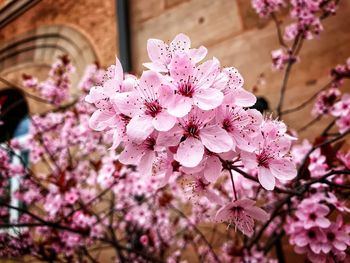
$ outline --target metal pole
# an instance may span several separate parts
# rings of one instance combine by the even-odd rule
[[[116,0],[116,7],[117,23],[119,35],[118,41],[119,45],[119,61],[120,59],[122,65],[125,72],[130,72],[132,68],[131,57],[130,36],[129,13],[128,4],[128,0]]]

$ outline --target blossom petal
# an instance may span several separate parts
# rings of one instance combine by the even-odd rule
[[[182,129],[176,125],[172,128],[172,129],[166,132],[159,133],[156,144],[160,146],[174,146],[178,145],[183,135],[182,133]]]
[[[96,110],[91,116],[89,120],[89,124],[90,128],[95,129],[93,130],[101,131],[103,130],[110,125],[113,125],[113,121],[115,120],[115,114],[114,112],[106,111]]]
[[[141,92],[143,97],[147,98],[151,95],[148,94],[152,94],[152,96],[158,97],[158,91],[161,82],[159,76],[156,72],[152,71],[144,71],[141,76],[140,79],[139,83]]]
[[[243,84],[244,84],[244,80],[242,76],[236,68],[232,67],[227,67],[229,68],[225,68],[223,71],[228,77],[228,82],[227,84],[229,89],[233,89],[242,88]]]
[[[233,143],[231,138],[227,132],[223,129],[216,126],[211,126],[203,128],[200,132],[199,137],[200,137],[203,144],[211,151],[217,153],[222,153],[231,150]]]
[[[120,144],[122,141],[122,136],[120,134],[118,129],[114,129],[113,133],[113,137],[112,142],[113,140],[112,146],[108,149],[112,150],[115,150]]]
[[[154,128],[152,124],[152,118],[148,116],[144,115],[143,116],[139,115],[137,115],[132,118],[127,126],[127,134],[131,140],[132,140],[139,143],[143,141],[153,132]]]
[[[331,222],[326,218],[322,217],[318,217],[316,220],[317,225],[322,228],[328,228],[330,226]]]
[[[119,157],[119,161],[124,164],[129,164],[136,165],[138,164],[141,157],[144,153],[144,151],[137,145],[133,143],[127,143],[123,151],[121,153]]]
[[[115,105],[118,110],[125,115],[132,117],[139,110],[137,106],[137,100],[134,93],[130,92],[125,92],[123,93],[117,93],[113,96],[111,100]]]
[[[194,75],[195,79],[195,83],[194,84],[202,89],[205,89],[210,87],[214,82],[219,73],[220,68],[220,64],[218,60],[215,58],[211,59],[213,60],[209,60],[198,66],[195,70]]]
[[[333,244],[335,248],[341,251],[345,251],[347,247],[345,243],[344,242],[340,242],[336,240],[332,242],[334,243]]]
[[[227,204],[226,206],[224,206],[217,211],[215,218],[216,221],[221,222],[227,221],[230,217],[231,215],[231,211],[227,208]]]
[[[183,117],[189,113],[191,109],[192,105],[192,101],[191,98],[186,97],[178,95],[174,95],[172,100],[169,104],[167,109],[170,114],[176,117],[180,117],[179,118]]]
[[[159,61],[163,63],[164,64],[166,64],[167,60],[167,52],[168,54],[167,47],[168,47],[166,43],[164,41],[157,39],[149,39],[147,42],[147,47],[148,55],[152,62],[156,62]]]
[[[251,152],[241,151],[241,157],[242,161],[246,168],[251,169],[257,168],[258,164],[257,161],[256,154]]]
[[[168,71],[167,67],[163,64],[156,62],[152,62],[154,63],[143,63],[143,66],[150,70],[152,70],[158,72],[168,72]]]
[[[244,209],[246,210],[248,215],[257,220],[264,222],[268,220],[269,216],[264,210],[258,207],[252,206],[254,207],[249,207]]]
[[[295,235],[295,236],[294,240],[296,245],[300,247],[302,247],[306,246],[309,242],[305,236],[303,235],[302,235],[298,234],[300,235]]]
[[[190,57],[186,54],[176,54],[172,59],[169,65],[169,69],[170,75],[175,81],[175,82],[180,83],[188,80],[191,75],[192,77],[193,69],[193,62],[192,62]]]
[[[118,58],[116,56],[116,60],[114,74],[114,80],[116,83],[114,84],[120,84],[123,80],[124,74],[122,66]]]
[[[252,93],[247,91],[242,88],[237,88],[239,89],[234,89],[229,92],[225,97],[225,102],[230,102],[234,104],[235,105],[242,107],[248,107],[253,106],[256,102],[256,96]]]
[[[223,205],[223,201],[224,202],[220,196],[220,195],[217,194],[213,191],[209,189],[210,190],[205,191],[204,194],[209,201],[212,202],[217,203],[215,204]]]
[[[273,175],[277,178],[281,180],[290,180],[297,176],[297,172],[296,167],[292,161],[287,159],[283,159],[285,160],[271,160],[270,163],[270,169]]]
[[[155,152],[150,150],[151,151],[147,151],[141,158],[138,166],[138,170],[139,170],[141,174],[146,175],[150,175],[152,169],[153,163],[155,159]]]
[[[174,155],[175,160],[176,160],[182,165],[188,167],[194,167],[198,165],[202,159],[203,157],[204,151],[204,147],[201,141],[195,138],[191,137],[190,137],[185,140],[185,141],[181,142],[178,148],[176,155]]]
[[[171,115],[167,112],[165,111],[163,111],[159,113],[153,118],[152,123],[155,129],[159,131],[169,131],[175,124],[177,120],[177,118]]]
[[[206,89],[200,89],[196,92],[195,93],[193,97],[194,104],[198,106],[201,109],[205,110],[209,110],[217,108],[222,102],[224,98],[224,96],[222,92],[216,89],[212,88],[208,88]]]
[[[210,182],[215,182],[219,176],[221,172],[222,168],[222,165],[218,157],[214,156],[211,156],[207,158],[206,164],[204,170],[204,178]]]
[[[273,190],[275,186],[275,178],[269,169],[262,167],[261,166],[258,170],[258,179],[261,185],[267,190]]]
[[[207,54],[208,51],[207,50],[204,46],[201,46],[197,49],[193,49],[189,50],[189,52],[190,56],[195,63],[197,63],[204,59]]]
[[[176,51],[185,52],[189,50],[191,45],[191,41],[189,37],[186,35],[182,33],[181,33],[176,36],[175,37],[171,42],[169,46],[171,51]]]

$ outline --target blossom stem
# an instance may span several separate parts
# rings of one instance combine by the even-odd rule
[[[288,46],[284,41],[281,28],[281,21],[279,21],[275,13],[273,13],[272,11],[271,16],[276,26],[278,38],[280,45],[286,48],[287,50],[288,48]]]
[[[287,109],[281,112],[282,115],[286,115],[300,110],[307,106],[310,103],[314,100],[317,95],[328,88],[329,88],[333,81],[334,80],[332,80],[323,87],[313,94],[310,98],[306,100],[302,103],[299,105],[289,109]]]
[[[228,170],[230,174],[230,177],[232,185],[232,187],[234,195],[235,201],[239,200],[238,199],[236,191],[233,177],[232,171],[233,170],[229,169]]]
[[[298,133],[300,133],[306,130],[310,127],[316,123],[321,119],[322,115],[319,115],[313,119],[306,124],[304,126],[297,130]]]
[[[304,170],[304,167],[311,153],[315,151],[317,149],[327,145],[335,142],[341,139],[346,136],[350,133],[350,129],[347,130],[347,131],[334,138],[328,140],[322,143],[316,145],[311,148],[307,153],[301,163],[298,170],[297,176],[298,180],[301,176]],[[327,127],[326,130],[328,127],[327,125]]]
[[[213,256],[217,262],[221,262],[219,258],[213,249],[212,245],[209,242],[204,235],[192,222],[183,212],[171,204],[169,204],[170,209],[171,208],[184,218],[193,228],[195,232],[197,232],[201,238],[205,243],[208,247],[208,248]]]

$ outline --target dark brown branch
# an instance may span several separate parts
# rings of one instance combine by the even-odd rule
[[[306,124],[297,130],[298,133],[300,133],[306,130],[313,125],[319,121],[322,117],[322,115],[319,115],[317,116]]]
[[[304,108],[315,99],[317,95],[329,87],[333,81],[331,81],[319,90],[316,92],[309,98],[299,105],[281,112],[282,115],[286,115],[291,113],[296,112],[303,109]]]
[[[275,13],[271,13],[271,16],[275,24],[277,32],[278,38],[280,45],[286,48],[287,49],[289,48],[287,44],[285,42],[283,38],[281,27],[281,21],[279,21]]]
[[[188,223],[195,231],[198,234],[208,247],[211,253],[214,257],[217,262],[221,262],[217,255],[213,249],[212,245],[209,242],[204,235],[191,221],[183,212],[171,204],[169,204],[170,209],[171,208],[184,218]]]
[[[311,185],[321,182],[325,180],[329,177],[333,175],[340,174],[350,174],[350,170],[339,170],[335,171],[331,171],[322,176],[322,177],[311,180],[307,182],[303,185],[299,186],[296,191],[296,194],[291,193],[286,196],[285,198],[278,202],[275,208],[271,214],[270,218],[260,229],[256,235],[252,238],[247,247],[250,248],[255,244],[257,244],[266,229],[274,219],[279,213],[279,210],[288,202],[289,202],[292,197],[297,196],[295,195],[301,196],[306,192],[308,191]]]
[[[55,105],[49,101],[46,100],[40,97],[34,95],[24,90],[25,89],[7,80],[2,77],[0,77],[0,82],[4,83],[5,84],[9,87],[19,90],[21,93],[27,97],[39,102],[50,105]]]
[[[304,158],[301,163],[298,170],[297,178],[300,178],[301,175],[308,158],[309,158],[310,154],[316,150],[317,149],[332,143],[337,141],[348,135],[350,133],[350,129],[348,130],[342,134],[326,141],[322,143],[316,145],[311,148],[304,157]],[[327,125],[327,127],[326,130],[328,127]]]

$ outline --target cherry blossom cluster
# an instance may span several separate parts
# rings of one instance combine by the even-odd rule
[[[67,56],[63,56],[53,64],[49,73],[49,77],[45,81],[39,82],[38,79],[30,75],[24,74],[23,77],[23,86],[33,90],[39,94],[43,98],[47,100],[51,103],[55,105],[59,105],[65,101],[69,98],[69,92],[71,85],[70,81],[69,74],[73,72],[74,68],[71,63]]]
[[[252,0],[251,2],[253,7],[260,17],[268,17],[272,14],[279,11],[282,7],[286,6],[286,1],[284,0]]]
[[[170,178],[178,173],[194,176],[196,181],[205,184],[215,183],[224,169],[230,170],[229,166],[236,165],[257,173],[258,182],[267,190],[274,190],[276,178],[282,181],[291,180],[296,176],[296,169],[288,152],[294,138],[287,133],[287,126],[282,122],[264,117],[256,110],[246,108],[253,105],[257,99],[253,94],[243,89],[243,78],[235,68],[221,68],[218,60],[214,58],[201,63],[207,52],[205,48],[191,48],[189,37],[179,33],[170,44],[153,38],[148,41],[147,48],[151,62],[144,64],[149,70],[143,72],[140,79],[130,75],[124,75],[119,60],[107,70],[107,75],[102,85],[93,87],[85,100],[94,104],[97,109],[90,118],[90,126],[97,131],[106,131],[113,134],[113,150],[122,143],[124,148],[120,154],[119,161],[126,165],[135,165],[144,176],[159,175],[163,177],[160,187],[166,184]],[[265,212],[254,206],[255,201],[244,199],[238,201],[235,195],[235,201],[226,205],[217,213],[216,220],[233,222],[244,234],[253,235],[254,218],[264,222],[268,217]]]
[[[311,39],[320,34],[321,31],[323,31],[323,27],[320,20],[330,15],[334,15],[336,11],[337,4],[336,0],[331,1],[327,0],[290,0],[292,7],[290,14],[291,18],[296,21],[286,27],[284,36],[288,40],[293,40],[299,35],[303,38],[307,39]]]
[[[153,176],[146,176],[138,171],[138,167],[121,165],[118,151],[108,149],[115,137],[114,128],[105,133],[97,132],[89,128],[90,118],[95,108],[82,100],[78,100],[74,105],[60,107],[58,111],[50,111],[44,114],[31,116],[30,138],[29,143],[21,144],[14,139],[10,143],[8,148],[1,148],[1,166],[9,178],[14,175],[21,177],[20,186],[14,197],[31,209],[22,213],[16,221],[11,222],[17,234],[13,236],[10,232],[0,232],[0,239],[5,246],[0,246],[0,257],[10,258],[30,255],[41,260],[76,260],[84,248],[88,248],[98,242],[113,242],[113,238],[109,239],[112,229],[124,243],[115,246],[132,261],[146,262],[145,254],[161,257],[164,251],[169,251],[166,255],[167,262],[177,262],[183,257],[182,252],[194,242],[198,248],[197,255],[205,261],[214,262],[226,260],[223,256],[215,253],[206,243],[197,225],[204,222],[212,222],[219,208],[232,200],[230,180],[224,180],[219,188],[215,187],[199,173],[182,172],[183,167],[173,159],[171,151],[158,153],[153,169]],[[253,219],[266,220],[268,215],[262,209],[255,207],[253,200],[243,199],[233,203],[237,208],[234,217],[225,219],[235,224],[244,233],[252,236],[254,223]],[[90,86],[105,83],[112,70],[103,71],[94,64],[88,68],[79,86],[82,91],[88,91]],[[9,181],[3,179],[1,187],[2,192],[0,204],[2,218],[0,226],[7,225],[7,218],[13,208],[7,206],[10,202],[7,190]],[[33,167],[27,168],[23,164],[11,165],[11,157],[15,154],[14,150],[30,150],[30,161]],[[193,201],[193,208],[185,215],[177,208],[186,204],[189,200]],[[245,196],[244,190],[240,184],[245,178],[239,178],[236,189],[238,194]],[[168,187],[159,188],[165,184],[164,175],[168,171],[172,176],[166,179]],[[217,220],[221,220],[225,206],[218,215]],[[101,209],[107,203],[107,209]],[[34,216],[39,209],[40,214]],[[184,181],[179,185],[178,180]],[[243,224],[242,218],[248,225]],[[239,177],[237,173],[235,180]]]
[[[322,90],[318,95],[315,102],[314,106],[312,110],[313,115],[318,116],[331,116],[335,118],[340,133],[346,133],[350,128],[350,95],[346,93],[342,95],[341,89],[340,89],[344,82],[344,79],[350,78],[350,74],[349,59],[348,59],[346,64],[337,66],[331,70],[331,74],[332,80],[330,84],[328,89]]]
[[[272,61],[272,65],[273,69],[278,70],[282,70],[284,69],[286,65],[295,63],[298,59],[297,57],[292,54],[292,50],[290,49],[286,50],[282,48],[281,48],[271,52]]]
[[[327,140],[334,140],[335,135],[341,137],[350,132],[349,115],[350,102],[348,93],[342,94],[340,89],[348,75],[348,65],[337,65],[331,72],[332,81],[327,85],[328,89],[321,89],[313,107],[312,113],[318,117],[323,117],[332,116],[333,120],[320,137],[316,137],[314,145],[305,139],[302,144],[293,146],[292,151],[293,159],[298,166],[306,166],[307,168],[299,178],[308,185],[308,179],[311,178],[310,188],[306,197],[301,200],[297,199],[293,200],[293,206],[296,210],[293,214],[288,216],[287,223],[284,228],[289,237],[290,244],[294,246],[295,253],[306,254],[309,260],[312,262],[346,261],[349,256],[348,251],[350,244],[350,225],[346,223],[346,219],[350,210],[346,205],[344,198],[339,189],[343,188],[348,190],[350,161],[349,152],[338,151],[343,142],[333,146],[326,144]],[[329,133],[330,129],[335,125],[337,126],[337,132]],[[316,148],[315,145],[322,145]]]
[[[298,36],[305,39],[311,39],[320,34],[323,29],[321,22],[321,20],[330,15],[334,15],[339,1],[333,0],[292,0],[288,1],[282,0],[252,0],[252,6],[260,17],[266,17],[273,16],[284,7],[290,5],[290,16],[294,21],[285,28],[284,38],[287,40],[294,40]]]
[[[289,236],[289,241],[294,247],[295,252],[301,254],[307,254],[308,259],[312,262],[328,262],[328,260],[336,259],[336,261],[344,261],[348,256],[345,252],[350,245],[350,224],[346,224],[342,216],[338,215],[334,221],[329,217],[335,211],[342,213],[346,212],[349,213],[350,209],[347,208],[344,203],[340,202],[335,195],[331,193],[325,194],[320,191],[303,200],[297,205],[297,209],[293,217],[289,217],[285,226],[286,231]]]
[[[297,55],[304,39],[309,40],[317,36],[323,31],[323,27],[321,21],[331,15],[335,15],[339,0],[292,0],[288,1],[284,0],[252,0],[252,6],[260,17],[268,18],[271,17],[274,21],[278,29],[278,37],[282,48],[272,51],[271,55],[272,55],[273,68],[279,70],[283,70],[286,65],[295,63],[299,59]],[[276,14],[282,10],[280,9],[289,7],[289,14],[292,19],[292,23],[284,27],[284,33],[281,27],[282,23]],[[287,45],[286,41],[294,41],[293,45],[289,46]]]

